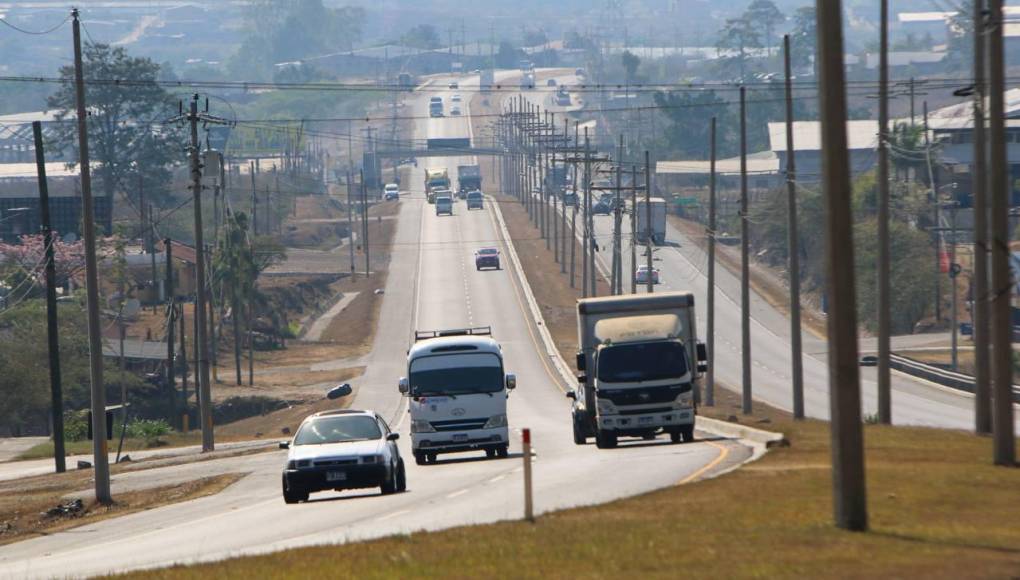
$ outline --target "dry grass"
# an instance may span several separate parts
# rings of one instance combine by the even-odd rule
[[[147,578],[261,577],[454,578],[498,577],[529,578],[676,578],[680,572],[692,577],[904,577],[959,578],[1015,576],[1020,567],[1020,505],[1016,500],[1020,470],[991,467],[990,441],[959,432],[918,428],[866,426],[868,489],[871,530],[865,534],[840,531],[832,525],[828,424],[816,421],[793,422],[783,413],[760,407],[746,422],[770,421],[770,429],[784,432],[792,446],[773,450],[760,461],[728,475],[591,508],[568,510],[542,516],[536,525],[514,522],[392,537],[343,548],[317,547],[193,567],[144,572]],[[717,410],[724,417],[737,397],[722,392]]]
[[[83,510],[74,515],[48,516],[43,512],[68,501],[64,497],[91,486],[92,470],[77,470],[60,474],[0,483],[0,545],[7,544],[37,536],[46,535],[107,519],[162,506],[216,494],[241,478],[242,474],[225,474],[173,485],[141,491],[117,494],[114,504],[105,507],[90,500],[85,502]]]

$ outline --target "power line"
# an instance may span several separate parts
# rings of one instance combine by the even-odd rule
[[[21,28],[13,24],[6,19],[0,17],[0,22],[12,29],[24,34],[33,35],[45,35],[56,31],[69,21],[71,17],[70,12],[61,22],[50,28],[42,31],[33,31]]]

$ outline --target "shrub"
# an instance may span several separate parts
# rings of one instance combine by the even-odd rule
[[[128,437],[144,440],[147,447],[153,447],[160,444],[160,437],[169,434],[172,430],[169,424],[164,419],[158,419],[154,420],[135,420],[128,425],[127,432]]]

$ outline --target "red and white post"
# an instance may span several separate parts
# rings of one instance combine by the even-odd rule
[[[530,522],[534,522],[533,504],[532,483],[531,438],[530,429],[524,428],[522,432],[523,464],[524,486],[524,509],[525,519]]]

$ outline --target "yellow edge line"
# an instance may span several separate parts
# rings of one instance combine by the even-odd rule
[[[720,454],[711,462],[685,478],[679,481],[678,485],[686,484],[698,478],[711,469],[723,461],[728,456],[730,452],[729,448],[710,441],[704,442],[720,450]]]

